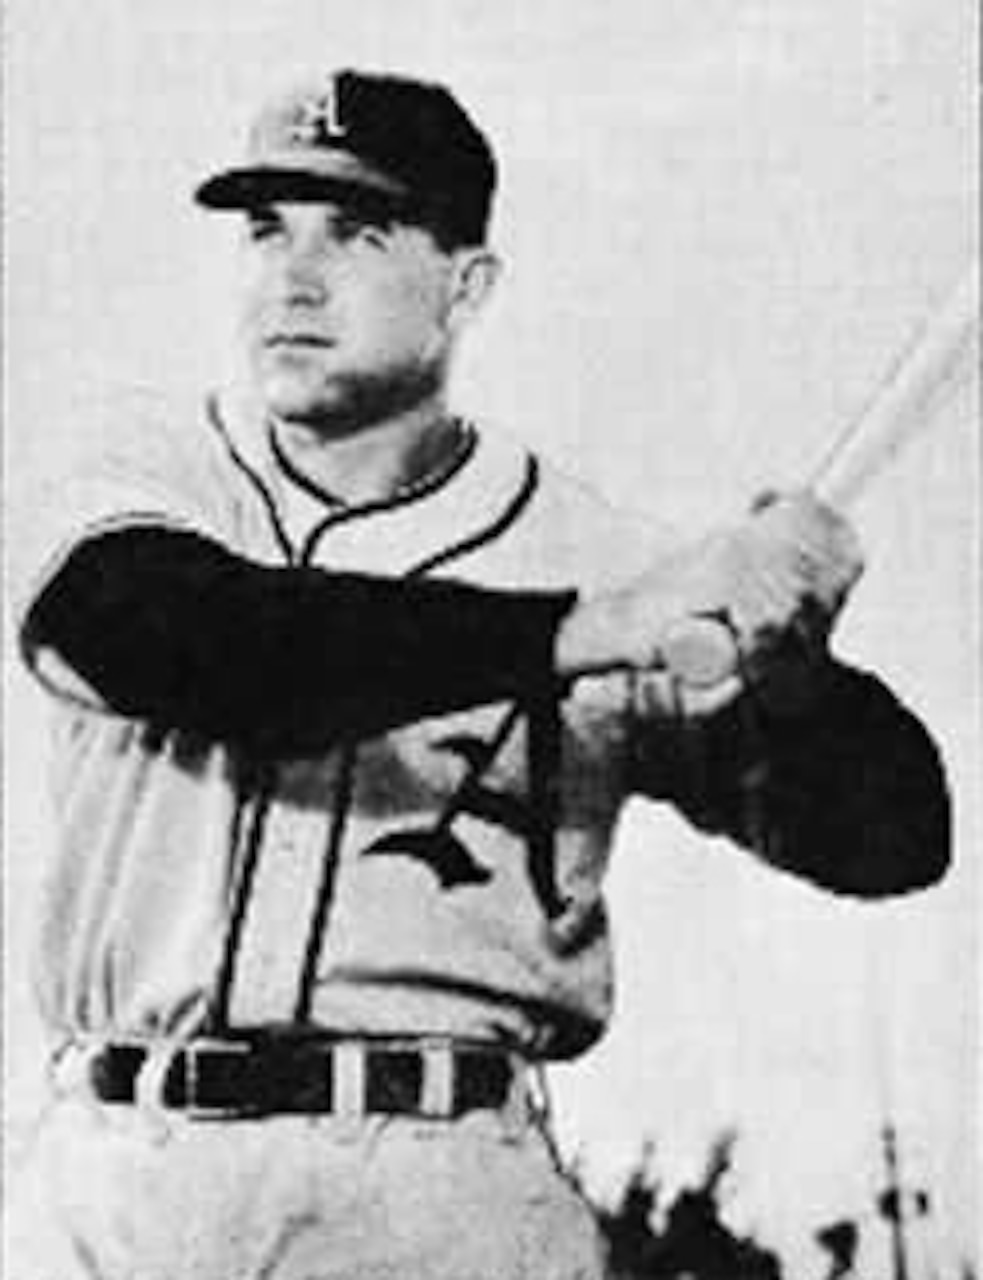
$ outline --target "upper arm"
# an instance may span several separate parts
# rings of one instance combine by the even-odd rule
[[[24,657],[32,671],[57,692],[99,706],[102,700],[90,684],[67,666],[61,655],[45,647],[26,624],[33,607],[79,547],[110,532],[141,528],[182,530],[220,541],[227,537],[227,521],[211,477],[206,443],[197,405],[166,401],[146,392],[130,391],[111,396],[87,397],[72,408],[73,419],[58,435],[61,451],[36,495],[11,555],[13,611]]]
[[[920,720],[871,674],[831,661],[824,673],[822,691],[808,710],[793,716],[772,716],[748,693],[724,711],[698,725],[645,726],[640,730],[633,783],[639,791],[674,803],[689,820],[705,830],[727,834],[768,862],[834,892],[863,897],[887,896],[919,889],[940,880],[950,862],[951,803],[940,751]]]

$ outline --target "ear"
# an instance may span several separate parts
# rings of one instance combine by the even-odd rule
[[[448,326],[454,334],[466,328],[486,306],[501,272],[501,260],[485,246],[457,249],[454,253],[449,293]]]

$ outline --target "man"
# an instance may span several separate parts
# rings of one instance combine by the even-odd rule
[[[33,1156],[15,1233],[20,1280],[97,1276],[159,1280],[597,1277],[604,1272],[592,1216],[557,1166],[532,1084],[542,1062],[579,1055],[603,1033],[613,997],[602,880],[616,818],[628,795],[645,794],[828,890],[872,898],[926,886],[946,870],[950,812],[940,763],[926,732],[875,678],[836,662],[825,642],[861,568],[855,538],[842,519],[804,494],[768,500],[743,522],[689,547],[647,535],[518,446],[454,415],[446,395],[453,354],[494,287],[498,264],[486,241],[497,167],[487,140],[443,87],[347,70],[277,98],[256,120],[245,165],[212,176],[196,193],[203,207],[239,213],[244,226],[246,384],[186,406],[139,399],[82,424],[93,459],[63,481],[23,612],[23,653],[53,697],[61,845],[49,881],[39,952],[42,1012],[52,1037],[54,1101]],[[728,627],[740,659],[736,675],[698,689],[667,668],[668,641],[709,618]]]

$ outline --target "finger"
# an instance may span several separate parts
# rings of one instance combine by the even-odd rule
[[[732,703],[743,693],[746,686],[743,678],[739,675],[735,674],[709,687],[693,687],[682,681],[675,681],[675,696],[678,709],[685,719],[696,720],[712,716]]]

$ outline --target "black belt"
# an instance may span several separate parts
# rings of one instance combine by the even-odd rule
[[[361,1059],[357,1073],[361,1094],[355,1109],[366,1114],[458,1116],[479,1109],[500,1109],[510,1098],[516,1074],[516,1060],[505,1050],[460,1045],[444,1046],[441,1051],[450,1055],[446,1107],[435,1111],[426,1102],[425,1087],[432,1064],[425,1047],[382,1047],[366,1042],[318,1041],[254,1043],[233,1041],[190,1042],[164,1060],[157,1096],[165,1107],[208,1115],[246,1117],[282,1114],[332,1114],[339,1110],[340,1055],[355,1048]],[[138,1086],[142,1070],[151,1068],[149,1048],[138,1044],[108,1044],[87,1056],[89,1085],[97,1099],[107,1104],[132,1104],[138,1100]]]

